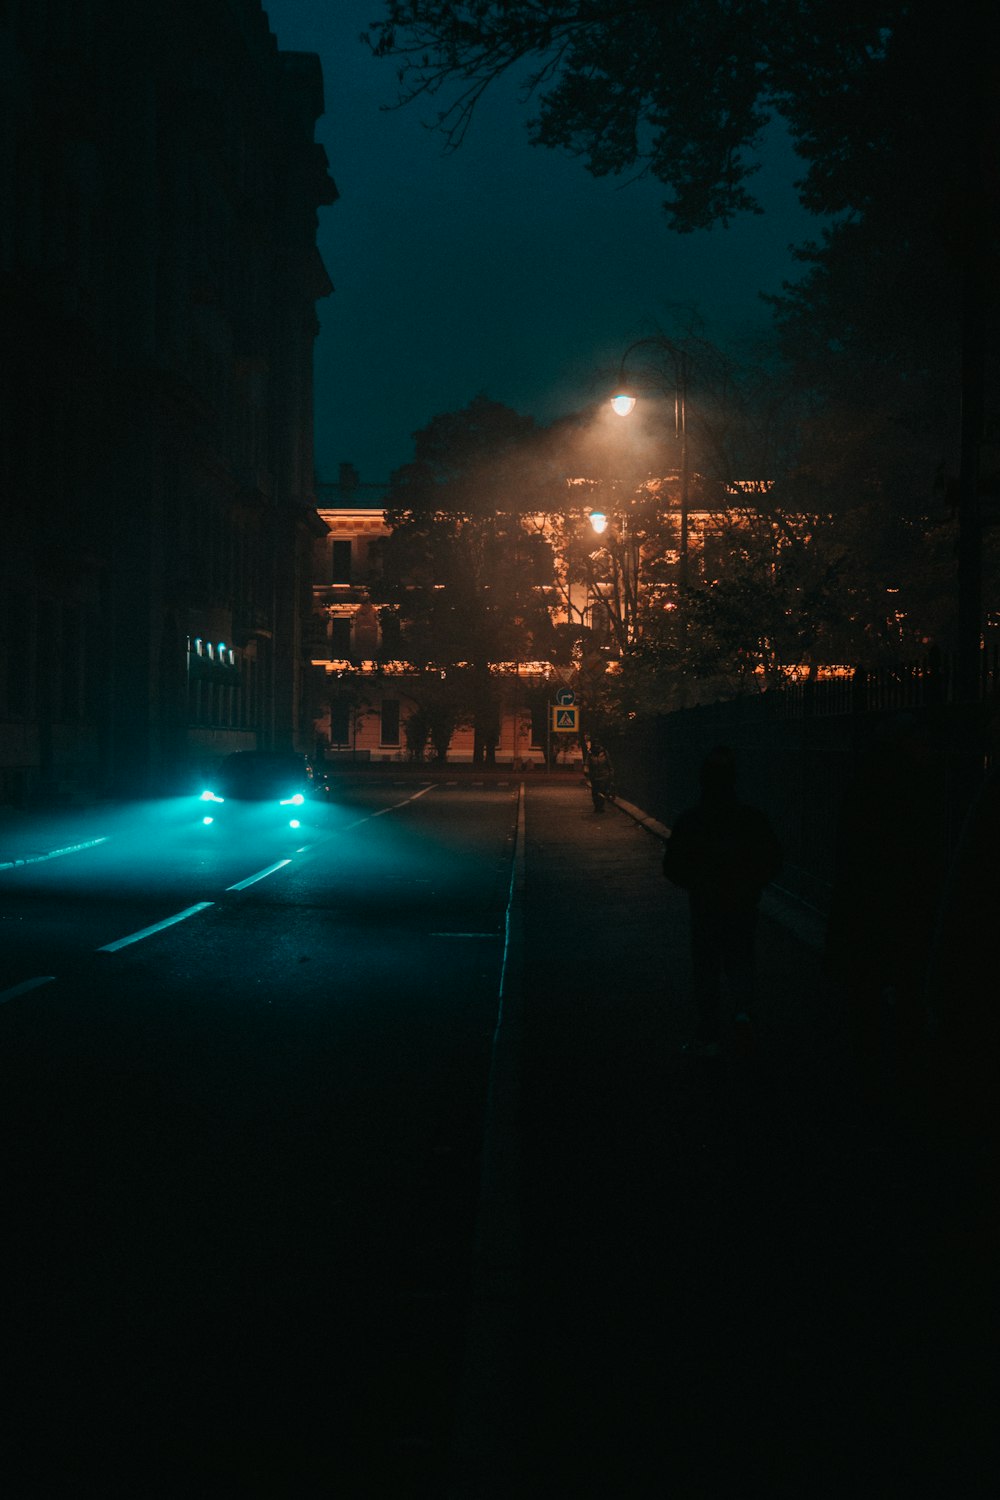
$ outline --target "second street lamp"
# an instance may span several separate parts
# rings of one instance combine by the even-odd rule
[[[604,605],[621,651],[633,644],[638,633],[639,539],[629,526],[629,514],[623,510],[617,513],[620,553],[616,556],[614,547],[609,545],[611,538],[604,545],[612,564],[612,585],[617,596],[614,604],[593,585],[595,597]],[[589,523],[595,534],[603,538],[608,530],[610,516],[603,509],[595,508],[589,512]]]
[[[636,396],[628,389],[624,387],[622,383],[617,383],[615,392],[610,399],[613,410],[619,415],[624,416],[630,414],[636,404]]]

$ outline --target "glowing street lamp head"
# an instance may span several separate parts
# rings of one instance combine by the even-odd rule
[[[634,395],[621,388],[611,397],[611,404],[614,411],[621,416],[630,415],[636,404],[636,399]]]
[[[590,513],[589,519],[594,532],[599,535],[604,533],[608,524],[608,517],[602,510],[595,510]]]

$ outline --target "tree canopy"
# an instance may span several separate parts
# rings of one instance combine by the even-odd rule
[[[929,164],[953,163],[951,179],[937,182],[937,203],[946,222],[962,190],[953,166],[960,160],[970,98],[974,98],[989,36],[984,0],[966,0],[948,22],[928,0],[627,0],[385,0],[385,17],[374,23],[368,38],[376,54],[396,60],[401,103],[427,96],[438,104],[436,124],[452,147],[461,143],[485,89],[513,69],[538,108],[527,124],[533,143],[563,148],[583,158],[593,175],[648,172],[670,189],[664,205],[673,228],[693,231],[760,208],[751,188],[767,125],[783,118],[805,167],[799,190],[806,207],[822,215],[866,211],[875,198],[887,195],[911,215],[916,208],[910,189]]]
[[[993,8],[986,0],[961,0],[947,17],[929,0],[517,0],[388,0],[369,37],[373,51],[396,62],[400,103],[433,100],[437,126],[451,147],[459,146],[485,90],[505,73],[518,77],[533,108],[527,123],[531,141],[578,155],[593,174],[647,173],[665,185],[668,222],[677,231],[704,229],[760,209],[753,184],[771,122],[781,119],[802,162],[799,199],[818,216],[817,239],[797,251],[803,275],[772,301],[784,378],[774,384],[782,422],[793,387],[798,429],[771,472],[785,478],[783,501],[814,513],[887,505],[899,514],[916,575],[934,592],[922,561],[927,530],[949,520],[948,495],[965,494],[959,513],[960,595],[980,570],[977,507],[970,502],[980,469],[1000,473],[1000,450],[974,449],[984,438],[967,414],[977,406],[994,413],[1000,396],[1000,55],[992,42]],[[722,447],[736,434],[729,405]]]

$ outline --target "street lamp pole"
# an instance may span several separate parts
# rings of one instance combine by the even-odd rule
[[[688,582],[689,536],[689,471],[686,408],[688,373],[688,357],[686,351],[679,350],[676,365],[675,428],[680,438],[680,590],[686,590]]]
[[[685,590],[688,582],[690,478],[687,433],[687,398],[690,364],[688,352],[661,334],[637,340],[627,348],[621,358],[618,380],[610,403],[619,416],[628,416],[637,404],[635,391],[626,374],[626,365],[630,355],[638,348],[656,349],[667,353],[673,362],[674,382],[675,436],[680,442],[680,521],[679,578],[681,591]]]

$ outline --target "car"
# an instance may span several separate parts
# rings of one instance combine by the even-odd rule
[[[310,814],[308,805],[325,795],[325,783],[317,779],[305,757],[294,753],[249,750],[235,752],[223,759],[198,797],[203,827],[226,827],[235,824],[299,831]]]

